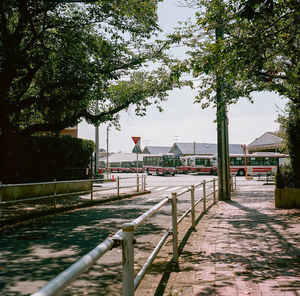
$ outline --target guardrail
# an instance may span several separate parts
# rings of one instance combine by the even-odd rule
[[[178,226],[189,213],[191,213],[191,227],[195,228],[195,212],[195,208],[202,200],[203,206],[203,210],[200,214],[207,212],[207,198],[212,196],[212,206],[216,201],[216,179],[206,182],[205,180],[197,185],[192,185],[184,191],[178,194],[174,191],[170,197],[165,198],[143,214],[131,222],[123,224],[121,229],[112,236],[108,238],[100,244],[94,249],[72,265],[31,296],[45,296],[56,295],[62,291],[72,282],[89,268],[108,251],[117,246],[122,245],[123,290],[123,296],[133,296],[135,291],[141,282],[147,271],[150,266],[169,236],[172,235],[173,247],[172,263],[178,266]],[[134,277],[134,231],[148,219],[169,202],[172,202],[172,221],[171,226],[162,237],[148,258],[136,277]],[[178,215],[177,203],[178,197],[189,192],[191,193],[190,200],[191,206],[178,220],[177,213]],[[195,188],[202,186],[202,197],[195,201]],[[212,182],[212,192],[207,194],[207,184]]]
[[[120,194],[120,190],[126,188],[130,188],[134,187],[138,193],[141,190],[146,192],[146,175],[139,175],[135,177],[130,177],[120,178],[119,176],[116,178],[105,179],[95,178],[82,180],[62,181],[57,181],[55,180],[51,182],[35,183],[13,184],[3,184],[0,181],[0,205],[6,205],[30,201],[46,199],[53,199],[53,206],[56,207],[57,201],[58,198],[70,196],[79,195],[90,194],[90,198],[92,201],[94,197],[94,193],[104,191],[115,190],[118,197]],[[32,186],[34,185],[52,185],[52,190],[53,194],[49,195],[20,199],[7,201],[3,201],[3,188],[12,188],[24,186]],[[63,184],[82,183],[90,182],[91,190],[79,191],[57,194],[57,184]],[[120,186],[120,181],[124,180],[126,179],[136,179],[136,185]],[[98,183],[109,182],[116,182],[116,186],[112,187],[107,187],[100,189],[98,188],[103,186]]]
[[[258,173],[258,177],[257,181],[265,181],[267,185],[268,184],[273,184],[275,181],[275,176],[272,172],[268,172],[266,173]]]

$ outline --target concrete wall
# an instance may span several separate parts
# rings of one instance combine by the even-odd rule
[[[294,208],[300,208],[300,189],[298,188],[276,188],[275,191],[275,206],[279,208],[285,208],[289,209]]]
[[[24,199],[43,196],[53,195],[55,186],[54,182],[50,182],[46,183],[29,184],[29,185],[24,184],[17,186],[7,186],[2,187],[2,201],[8,201],[15,200]],[[56,190],[57,194],[66,193],[70,193],[86,191],[91,191],[91,181],[82,181],[78,182],[74,181],[75,182],[56,182]]]

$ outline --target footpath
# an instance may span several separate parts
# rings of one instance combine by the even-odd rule
[[[157,258],[150,270],[138,288],[135,294],[141,296],[148,295],[183,296],[217,295],[238,296],[242,295],[261,296],[300,296],[300,210],[294,210],[276,209],[274,205],[274,185],[265,185],[255,180],[242,180],[230,201],[220,202],[210,208],[202,218],[197,220],[196,229],[191,229],[189,219],[185,219],[179,228],[180,249],[179,266],[175,271],[170,263],[172,255],[172,245],[168,244],[167,256]]]

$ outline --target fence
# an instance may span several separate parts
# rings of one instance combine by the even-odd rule
[[[137,192],[146,190],[146,175],[138,175],[137,177],[119,178],[121,177],[106,179],[94,179],[82,180],[62,181],[58,181],[54,180],[53,182],[35,183],[13,184],[2,184],[0,181],[0,205],[6,205],[29,201],[48,199],[53,199],[53,206],[56,207],[57,199],[64,197],[70,197],[74,195],[79,195],[90,194],[90,198],[92,201],[94,197],[94,193],[112,190],[116,190],[116,195],[119,196],[120,194],[120,190],[126,188],[136,188]],[[15,199],[12,197],[15,193],[10,193],[11,196],[9,197],[4,194],[9,195],[7,192],[10,190],[12,191],[21,188],[22,194],[24,194],[24,188],[34,187],[33,189],[28,191],[33,192],[38,191],[38,188],[43,188],[40,190],[49,193],[42,196],[37,196],[25,198],[19,198]],[[86,183],[90,186],[90,190],[74,190],[74,192],[58,193],[58,186],[68,188],[67,184],[71,186],[79,183]],[[120,184],[122,180],[126,180],[127,179],[136,179],[136,185],[121,186]],[[99,183],[112,182],[116,182],[116,186],[111,187],[101,188],[103,186]],[[61,188],[59,189],[62,191],[65,189]],[[14,199],[12,200],[6,200],[8,199]]]
[[[203,209],[202,213],[207,211],[207,206],[208,198],[212,196],[212,206],[216,201],[216,179],[206,182],[205,180],[197,185],[192,185],[184,191],[179,193],[173,192],[170,197],[165,198],[139,217],[129,223],[124,223],[121,229],[112,236],[108,238],[100,244],[94,249],[61,273],[38,291],[31,295],[36,296],[56,295],[62,291],[72,282],[89,268],[108,251],[117,246],[122,245],[123,290],[123,296],[132,296],[142,280],[151,264],[170,235],[172,235],[172,246],[173,250],[172,257],[172,263],[178,266],[178,226],[189,213],[191,213],[191,227],[195,227],[196,220],[195,213],[195,208],[201,201],[203,204]],[[134,231],[148,219],[169,202],[172,204],[172,221],[171,226],[164,234],[148,258],[136,277],[134,277]],[[178,219],[177,201],[179,197],[190,191],[190,199],[191,207]],[[202,197],[195,201],[195,190],[198,186],[202,191]],[[207,184],[212,182],[212,191],[207,194]]]
[[[274,184],[275,180],[275,175],[271,172],[267,172],[269,173],[258,173],[258,177],[257,181],[265,181],[267,185],[268,184]]]

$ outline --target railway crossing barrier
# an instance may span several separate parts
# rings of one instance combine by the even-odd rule
[[[203,210],[200,215],[206,212],[208,198],[212,197],[212,206],[216,201],[216,179],[209,181],[204,181],[196,185],[192,185],[184,191],[179,193],[174,192],[169,196],[165,198],[143,214],[131,222],[122,224],[122,228],[111,237],[109,237],[94,249],[57,276],[38,291],[31,296],[45,296],[56,295],[61,292],[80,275],[93,265],[97,261],[108,251],[118,246],[122,245],[122,255],[123,285],[122,290],[123,296],[133,296],[135,291],[141,282],[144,276],[169,236],[172,236],[172,247],[173,251],[172,258],[172,263],[175,268],[178,264],[178,226],[189,213],[191,213],[191,227],[195,227],[195,222],[196,206],[203,200]],[[172,206],[172,213],[171,226],[164,234],[140,270],[135,277],[134,264],[134,231],[147,220],[164,206],[171,202]],[[178,198],[189,191],[191,195],[191,206],[178,220]],[[195,188],[203,186],[202,193],[202,197],[195,201]],[[212,190],[209,194],[206,185],[212,182]],[[145,187],[145,178],[143,184]]]

